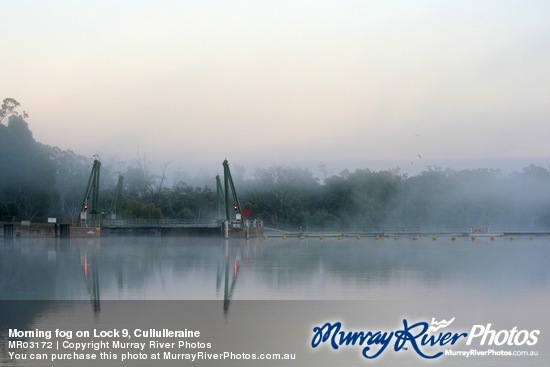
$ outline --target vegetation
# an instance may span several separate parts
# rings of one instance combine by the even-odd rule
[[[369,229],[385,227],[426,229],[443,228],[467,228],[475,226],[518,228],[550,228],[550,172],[545,168],[532,165],[519,172],[505,176],[497,169],[454,170],[431,167],[416,176],[408,177],[396,169],[375,172],[365,168],[329,176],[324,169],[323,181],[306,168],[272,167],[257,170],[250,179],[239,178],[236,183],[242,206],[250,209],[254,218],[260,218],[274,226],[308,229]],[[29,220],[39,217],[77,218],[82,206],[83,196],[92,165],[92,159],[36,142],[24,118],[26,114],[17,113],[18,102],[13,99],[5,99],[0,112],[0,220],[8,221],[14,218]],[[120,171],[124,178],[124,197],[123,218],[167,218],[200,219],[219,217],[214,177],[202,186],[195,186],[180,180],[171,185],[167,184],[166,165],[160,168],[160,173],[153,173],[145,158],[139,155],[135,162]],[[114,197],[118,173],[102,164],[100,206],[107,210]]]

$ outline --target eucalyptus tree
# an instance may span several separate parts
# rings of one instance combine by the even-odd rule
[[[12,98],[5,98],[2,103],[0,107],[0,124],[8,124],[10,117],[16,117],[20,115],[17,109],[20,105],[18,101]],[[24,110],[21,115],[24,119],[28,117],[27,113]]]
[[[1,109],[2,122],[8,123],[0,125],[0,175],[0,201],[14,204],[19,214],[27,219],[31,219],[37,216],[48,216],[55,195],[55,169],[49,154],[49,147],[35,141],[27,123],[24,119],[25,113],[21,114],[17,113],[18,102],[12,99],[5,99]]]

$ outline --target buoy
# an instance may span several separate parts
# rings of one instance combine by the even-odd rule
[[[414,241],[418,240],[417,239],[417,236],[413,236],[412,239]]]
[[[514,236],[509,236],[511,237],[508,239],[513,240],[515,239]]]
[[[268,238],[269,237],[265,235],[263,238],[265,239],[263,240],[267,240]]]
[[[361,237],[360,236],[356,236],[356,240],[361,240]]]
[[[338,241],[341,241],[343,237],[341,236],[343,235],[339,235],[338,237]]]
[[[321,235],[319,239],[321,240],[324,240],[324,237],[322,236]]]
[[[300,240],[304,240],[305,238],[304,234],[303,236],[302,234],[300,237]]]
[[[491,236],[490,239],[492,241],[496,240],[495,239],[494,236]]]
[[[394,238],[395,241],[398,241],[399,239],[398,235],[397,237],[396,235]]]
[[[283,237],[283,240],[287,240],[287,236],[285,234]]]
[[[434,235],[432,238],[433,241],[436,241],[437,239],[436,235],[435,237]]]
[[[375,240],[378,240],[376,241],[380,240],[380,236],[378,235],[376,235],[375,238]]]
[[[474,236],[472,236],[471,239],[472,242],[476,240],[476,237]]]
[[[456,236],[452,236],[451,239],[452,241],[456,241]]]

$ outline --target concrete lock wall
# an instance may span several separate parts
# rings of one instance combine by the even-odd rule
[[[100,236],[101,231],[99,227],[70,227],[69,225],[59,224],[36,224],[28,223],[22,224],[6,223],[0,227],[2,231],[1,236],[5,238],[50,238],[63,237],[67,238],[72,237],[77,238],[90,237],[92,238]]]

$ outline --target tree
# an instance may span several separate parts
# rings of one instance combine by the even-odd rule
[[[55,169],[49,153],[50,148],[35,141],[27,123],[24,119],[27,113],[19,114],[16,110],[20,103],[11,98],[7,98],[3,101],[0,111],[1,122],[7,121],[6,125],[0,123],[0,173],[0,200],[4,202],[13,203],[17,206],[17,212],[29,219],[38,216],[47,216],[55,194]]]
[[[162,207],[164,213],[169,213],[172,217],[184,219],[190,219],[215,218],[216,210],[216,194],[209,187],[192,187],[183,182],[178,182],[172,189],[169,194],[169,199],[166,205]]]
[[[259,169],[255,171],[252,187],[245,191],[244,206],[251,209],[255,216],[257,215],[276,224],[300,226],[307,225],[305,220],[306,214],[310,209],[314,209],[319,202],[320,190],[320,185],[317,178],[314,178],[312,173],[307,169],[284,167],[277,166],[266,169]]]
[[[18,101],[12,98],[5,98],[0,108],[0,124],[7,124],[10,118],[14,116],[19,116],[17,109],[20,105]],[[23,111],[22,116],[24,119],[28,117],[27,113]]]
[[[140,218],[138,219],[161,219],[162,215],[161,210],[157,208],[151,203],[146,204],[140,201],[134,199],[127,202],[124,212],[124,216],[127,218],[132,219]]]
[[[161,166],[161,176],[157,175],[151,172],[148,162],[145,155],[141,155],[138,148],[137,159],[138,170],[141,176],[140,179],[142,186],[150,197],[150,201],[153,205],[158,206],[162,200],[166,198],[167,190],[165,185],[167,180],[166,172],[170,162],[164,163]]]

